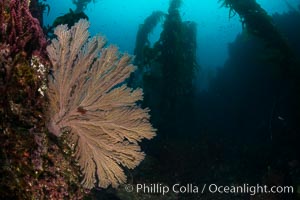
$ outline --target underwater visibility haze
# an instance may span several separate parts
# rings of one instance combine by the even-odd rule
[[[0,199],[97,199],[106,200],[179,199],[192,200],[196,199],[283,200],[300,199],[300,8],[299,0],[99,0],[0,0],[0,139],[1,143],[0,162]]]

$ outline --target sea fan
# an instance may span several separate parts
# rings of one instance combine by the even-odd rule
[[[143,98],[142,90],[128,88],[124,82],[134,70],[134,66],[130,64],[131,60],[130,56],[126,54],[121,55],[115,46],[104,48],[105,41],[103,37],[99,36],[89,39],[89,35],[88,31],[89,23],[85,20],[81,20],[70,29],[65,25],[58,26],[54,31],[57,36],[47,48],[48,53],[53,67],[52,72],[49,78],[49,91],[48,89],[49,107],[48,111],[49,117],[48,130],[57,136],[61,135],[62,131],[67,131],[70,146],[74,146],[76,154],[76,158],[81,167],[84,177],[82,182],[85,188],[91,188],[96,185],[100,187],[105,188],[111,185],[115,187],[126,181],[126,177],[123,171],[122,166],[132,169],[138,165],[144,158],[144,154],[141,150],[138,144],[143,138],[150,139],[155,135],[155,131],[149,122],[149,110],[141,108],[135,103]]]

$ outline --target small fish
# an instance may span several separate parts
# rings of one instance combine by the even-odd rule
[[[278,119],[282,121],[286,120],[283,118],[284,117],[278,116]]]

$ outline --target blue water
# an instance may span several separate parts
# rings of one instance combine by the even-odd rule
[[[237,35],[242,29],[238,15],[230,19],[228,18],[229,10],[225,8],[220,8],[220,3],[216,0],[183,0],[183,4],[181,7],[181,16],[184,21],[193,21],[197,23],[197,36],[198,40],[197,59],[198,63],[204,68],[213,68],[222,66],[228,57],[227,47],[230,42],[234,41]],[[133,54],[135,43],[135,39],[139,24],[142,24],[145,18],[149,16],[152,12],[158,10],[167,12],[169,4],[169,0],[96,0],[95,3],[90,3],[85,11],[89,18],[91,24],[90,31],[92,35],[100,33],[106,37],[109,43],[118,45],[121,51]],[[52,0],[47,2],[51,8],[49,15],[44,15],[45,25],[52,24],[55,18],[64,14],[68,13],[70,8],[74,10],[75,7],[71,0],[62,1],[60,0]],[[282,13],[288,11],[286,1],[296,8],[300,0],[256,0],[270,15],[277,12]],[[150,41],[154,42],[158,40],[161,29],[161,25],[155,29],[150,37]]]

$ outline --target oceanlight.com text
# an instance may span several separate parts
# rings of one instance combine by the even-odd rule
[[[125,190],[128,192],[132,192],[150,194],[160,194],[164,195],[168,193],[185,194],[203,194],[208,192],[214,194],[218,193],[221,194],[248,194],[252,196],[258,194],[290,194],[295,192],[293,186],[272,186],[256,184],[256,185],[243,184],[239,185],[228,185],[206,184],[199,185],[193,184],[181,184],[177,183],[172,185],[167,185],[160,183],[147,184],[139,184],[133,185],[129,184],[125,185]]]

